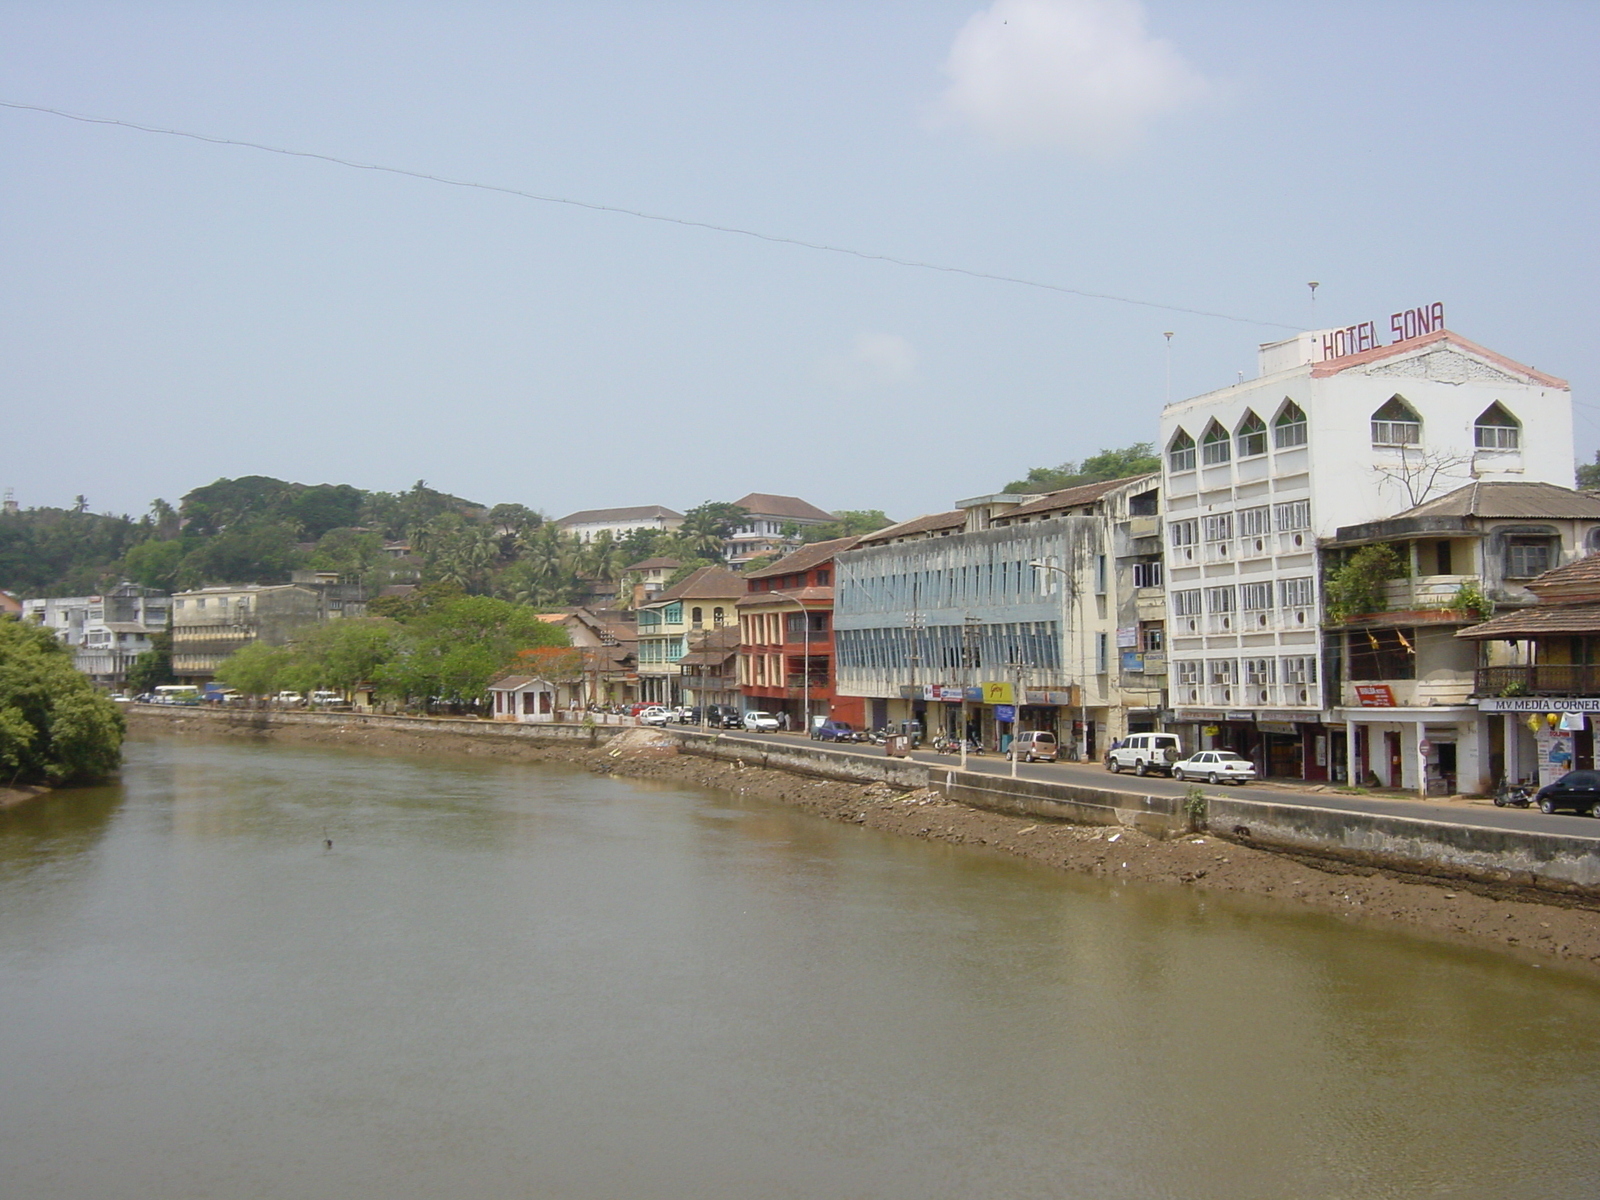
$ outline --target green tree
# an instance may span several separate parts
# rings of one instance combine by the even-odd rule
[[[215,679],[241,693],[254,696],[270,696],[284,689],[286,671],[294,665],[292,649],[286,646],[273,646],[258,642],[251,642],[231,654],[216,667]]]
[[[153,538],[132,547],[124,556],[122,573],[128,580],[148,586],[171,591],[174,587],[185,553],[183,544],[177,540],[158,540]]]
[[[882,510],[843,510],[832,513],[834,520],[828,524],[797,528],[802,541],[808,544],[850,536],[864,535],[887,527],[893,523]]]
[[[1406,561],[1391,545],[1374,544],[1361,547],[1348,555],[1342,564],[1328,573],[1324,583],[1324,597],[1327,614],[1332,620],[1341,621],[1357,616],[1385,611],[1387,607],[1385,583],[1389,580],[1406,576],[1408,572]]]
[[[1583,490],[1600,490],[1600,450],[1597,449],[1593,463],[1576,465],[1576,487]]]
[[[175,682],[171,659],[171,632],[163,631],[151,636],[151,649],[140,654],[130,666],[127,673],[127,685],[135,695],[151,692],[158,686]]]
[[[693,556],[718,562],[723,561],[726,540],[748,514],[748,510],[733,503],[708,501],[690,510],[685,515],[682,525],[675,531],[674,540],[683,551]]]
[[[1008,483],[1002,490],[1009,493],[1042,493],[1061,490],[1085,484],[1146,474],[1160,470],[1160,458],[1155,454],[1153,443],[1141,442],[1119,449],[1104,449],[1080,463],[1067,461],[1054,468],[1040,467],[1032,468],[1025,478]]]
[[[0,766],[10,783],[67,783],[91,780],[112,773],[120,763],[124,723],[119,707],[97,692],[87,678],[73,667],[70,651],[47,630],[0,617]]]

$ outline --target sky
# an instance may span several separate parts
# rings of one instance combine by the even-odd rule
[[[219,478],[254,474],[399,492],[416,481],[484,503],[519,502],[554,517],[585,508],[661,504],[677,509],[762,491],[904,519],[999,489],[1028,470],[1155,438],[1161,405],[1254,376],[1258,343],[1442,301],[1452,331],[1572,382],[1577,448],[1586,461],[1600,444],[1596,202],[1600,169],[1600,5],[1578,2],[1289,4],[1170,0],[911,0],[712,3],[22,3],[0,0],[0,103],[0,137],[0,483],[23,507],[71,505],[132,515]],[[130,128],[132,124],[300,152],[293,155]]]

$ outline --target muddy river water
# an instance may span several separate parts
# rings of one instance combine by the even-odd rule
[[[1575,1197],[1600,1195],[1600,984],[1559,970],[1290,909],[1067,877],[1024,862],[833,824],[737,796],[640,785],[543,765],[146,738],[132,743],[120,785],[58,795],[0,813],[0,1196],[33,1200],[122,1198],[782,1198]]]

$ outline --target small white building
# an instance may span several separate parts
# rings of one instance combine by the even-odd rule
[[[511,676],[491,683],[488,688],[493,704],[493,720],[526,723],[554,723],[562,706],[560,702],[561,685],[536,676]]]
[[[1474,481],[1536,481],[1571,487],[1574,461],[1570,388],[1566,382],[1477,345],[1442,327],[1442,311],[1431,311],[1429,332],[1381,347],[1371,325],[1306,334],[1260,347],[1260,377],[1166,406],[1161,420],[1170,696],[1176,724],[1187,745],[1228,747],[1254,758],[1264,774],[1315,779],[1339,778],[1348,758],[1335,681],[1325,681],[1318,543],[1340,528],[1384,519]]]

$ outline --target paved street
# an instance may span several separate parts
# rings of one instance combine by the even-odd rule
[[[1308,785],[1254,783],[1240,787],[1220,786],[1214,790],[1269,801],[1308,805],[1327,809],[1417,818],[1501,830],[1558,833],[1600,840],[1600,820],[1566,814],[1544,814],[1535,809],[1496,808],[1489,800],[1438,799],[1426,801],[1312,790]],[[1100,764],[1022,764],[1017,766],[1018,777],[1082,785],[1143,795],[1183,795],[1190,785],[1159,776],[1113,775]],[[731,731],[723,735],[729,739],[785,745],[803,744],[841,754],[883,757],[882,747],[867,745],[837,746],[809,741],[797,734],[758,734]],[[1012,764],[997,755],[968,756],[968,771],[1008,776]],[[923,750],[914,751],[911,759],[936,767],[958,767],[960,757]]]

